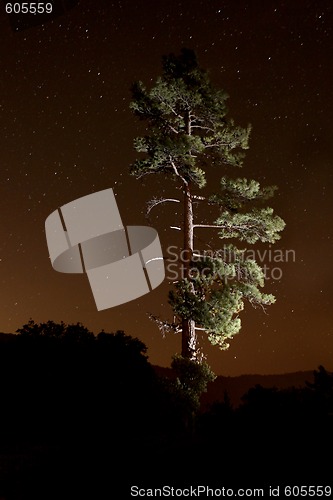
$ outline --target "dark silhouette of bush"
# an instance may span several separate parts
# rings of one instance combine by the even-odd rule
[[[123,435],[134,435],[142,426],[147,427],[153,410],[153,396],[157,386],[157,378],[147,359],[145,345],[139,340],[126,335],[121,330],[114,333],[102,332],[96,336],[81,324],[68,325],[51,321],[38,324],[31,320],[18,330],[18,334],[0,347],[1,398],[1,423],[0,432],[8,441],[55,442],[73,440],[93,441],[98,433],[109,440],[115,435],[119,441]]]
[[[40,484],[54,484],[56,476],[59,486],[66,482],[95,485],[103,483],[112,471],[114,484],[123,477],[121,470],[129,469],[133,477],[153,468],[168,454],[168,449],[172,453],[182,429],[181,414],[177,411],[180,405],[175,394],[171,395],[165,384],[149,363],[145,343],[120,331],[113,333],[101,332],[96,336],[80,323],[70,325],[50,321],[38,324],[31,320],[0,345],[0,452],[20,462],[19,468],[9,466],[3,488],[0,475],[0,497],[3,491],[8,498],[15,498],[15,487],[21,492],[33,490]],[[52,498],[48,490],[47,499]]]

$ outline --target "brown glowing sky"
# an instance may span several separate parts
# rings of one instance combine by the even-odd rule
[[[133,138],[143,130],[129,110],[131,82],[141,79],[149,86],[161,72],[161,56],[188,46],[196,51],[201,65],[210,70],[212,82],[228,91],[230,115],[240,125],[253,124],[249,151],[242,171],[212,171],[208,185],[215,189],[218,178],[225,173],[253,177],[265,184],[278,184],[279,192],[271,204],[287,223],[282,239],[272,249],[295,250],[295,260],[282,265],[283,279],[269,281],[265,290],[274,292],[278,300],[266,313],[249,308],[242,314],[243,331],[233,339],[229,351],[223,352],[203,342],[208,361],[217,374],[232,375],[244,373],[277,373],[314,369],[320,364],[333,370],[333,336],[331,319],[333,287],[332,272],[333,239],[332,235],[333,77],[333,8],[331,0],[276,1],[272,0],[151,0],[135,1],[83,0],[73,10],[49,23],[19,32],[12,31],[3,7],[1,11],[0,98],[0,220],[2,235],[0,244],[1,296],[0,331],[13,332],[31,317],[38,322],[50,320],[82,323],[95,332],[121,330],[146,342],[151,363],[167,366],[173,353],[180,350],[180,338],[173,336],[163,339],[155,326],[147,317],[147,312],[171,317],[167,302],[168,280],[151,293],[133,302],[98,313],[87,281],[83,275],[65,275],[53,271],[48,258],[44,229],[45,218],[58,207],[81,196],[110,187],[114,188],[125,225],[145,225],[145,202],[155,195],[175,195],[174,186],[159,179],[148,178],[143,185],[128,175],[128,167],[136,156],[132,146]],[[163,247],[177,243],[176,235],[168,226],[176,221],[173,206],[155,209],[150,222],[159,232]],[[211,239],[212,233],[198,233],[198,245]]]

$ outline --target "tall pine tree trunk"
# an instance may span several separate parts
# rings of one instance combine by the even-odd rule
[[[184,187],[184,249],[183,255],[185,256],[184,269],[184,278],[190,278],[191,268],[191,264],[193,249],[193,209],[191,192],[189,184],[185,184]],[[197,341],[195,329],[195,320],[183,318],[182,321],[182,356],[189,359],[194,360],[196,359],[196,345]]]

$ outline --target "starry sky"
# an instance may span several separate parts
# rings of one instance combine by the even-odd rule
[[[157,178],[139,182],[129,175],[129,166],[137,157],[132,140],[145,130],[129,110],[131,83],[140,79],[149,87],[161,72],[161,57],[184,47],[195,49],[201,66],[209,70],[212,82],[229,94],[229,116],[239,125],[253,124],[250,145],[242,171],[218,171],[208,178],[208,186],[214,187],[222,175],[253,177],[263,184],[277,184],[280,191],[270,203],[287,224],[281,240],[273,247],[284,255],[290,250],[288,262],[270,263],[271,268],[280,267],[279,279],[269,278],[265,291],[276,294],[277,302],[265,312],[247,307],[242,315],[242,329],[225,353],[201,339],[207,360],[217,374],[234,375],[249,373],[269,374],[316,369],[320,363],[333,370],[332,298],[333,294],[332,265],[333,244],[332,227],[333,142],[331,136],[333,117],[333,8],[331,0],[143,0],[139,1],[81,0],[75,8],[50,22],[17,32],[12,29],[3,5],[0,10],[0,226],[2,231],[0,245],[0,332],[14,332],[31,318],[38,322],[51,320],[69,323],[81,322],[95,332],[121,330],[146,342],[150,363],[168,366],[172,355],[180,350],[180,337],[171,335],[163,339],[158,329],[147,317],[147,312],[173,319],[166,299],[171,281],[167,279],[155,291],[130,303],[98,312],[86,276],[56,273],[49,262],[44,226],[46,217],[58,207],[77,198],[99,190],[113,188],[125,225],[151,225],[158,230],[163,248],[179,241],[169,226],[178,222],[175,205],[156,208],[147,223],[144,204],[154,196],[175,196],[174,185]],[[214,235],[199,233],[197,243],[210,242]]]

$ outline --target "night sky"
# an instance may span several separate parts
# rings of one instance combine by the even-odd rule
[[[148,222],[145,217],[145,203],[154,196],[175,196],[175,185],[155,176],[140,182],[129,175],[129,166],[137,157],[132,140],[145,130],[129,110],[131,83],[140,79],[149,87],[161,72],[161,56],[187,47],[196,51],[200,65],[209,70],[212,82],[230,95],[228,116],[241,126],[252,124],[250,147],[242,169],[215,170],[208,174],[208,186],[213,192],[221,175],[253,177],[264,184],[277,184],[280,190],[270,204],[287,223],[281,239],[271,250],[294,251],[295,259],[269,266],[282,268],[282,279],[269,279],[265,290],[276,295],[277,301],[265,313],[248,305],[242,315],[242,329],[225,353],[203,341],[207,360],[216,373],[224,375],[281,373],[316,369],[320,363],[333,370],[332,298],[333,294],[332,266],[333,244],[332,229],[333,145],[332,134],[333,112],[333,8],[331,0],[180,0],[119,0],[82,0],[73,10],[51,22],[18,32],[12,30],[2,3],[0,11],[0,128],[0,223],[2,234],[0,245],[1,295],[0,332],[14,332],[31,318],[38,322],[50,320],[72,323],[81,322],[94,332],[124,330],[127,334],[138,337],[147,345],[150,363],[168,366],[172,355],[180,349],[180,338],[171,334],[165,340],[147,316],[147,312],[173,319],[167,302],[168,280],[151,293],[130,303],[98,313],[86,276],[54,272],[49,260],[44,227],[46,217],[58,207],[79,197],[112,187],[125,225],[151,225],[158,230],[163,248],[177,244],[179,235],[168,227],[179,222],[173,205],[156,208]],[[203,245],[213,239],[213,234],[200,232],[195,246]]]

